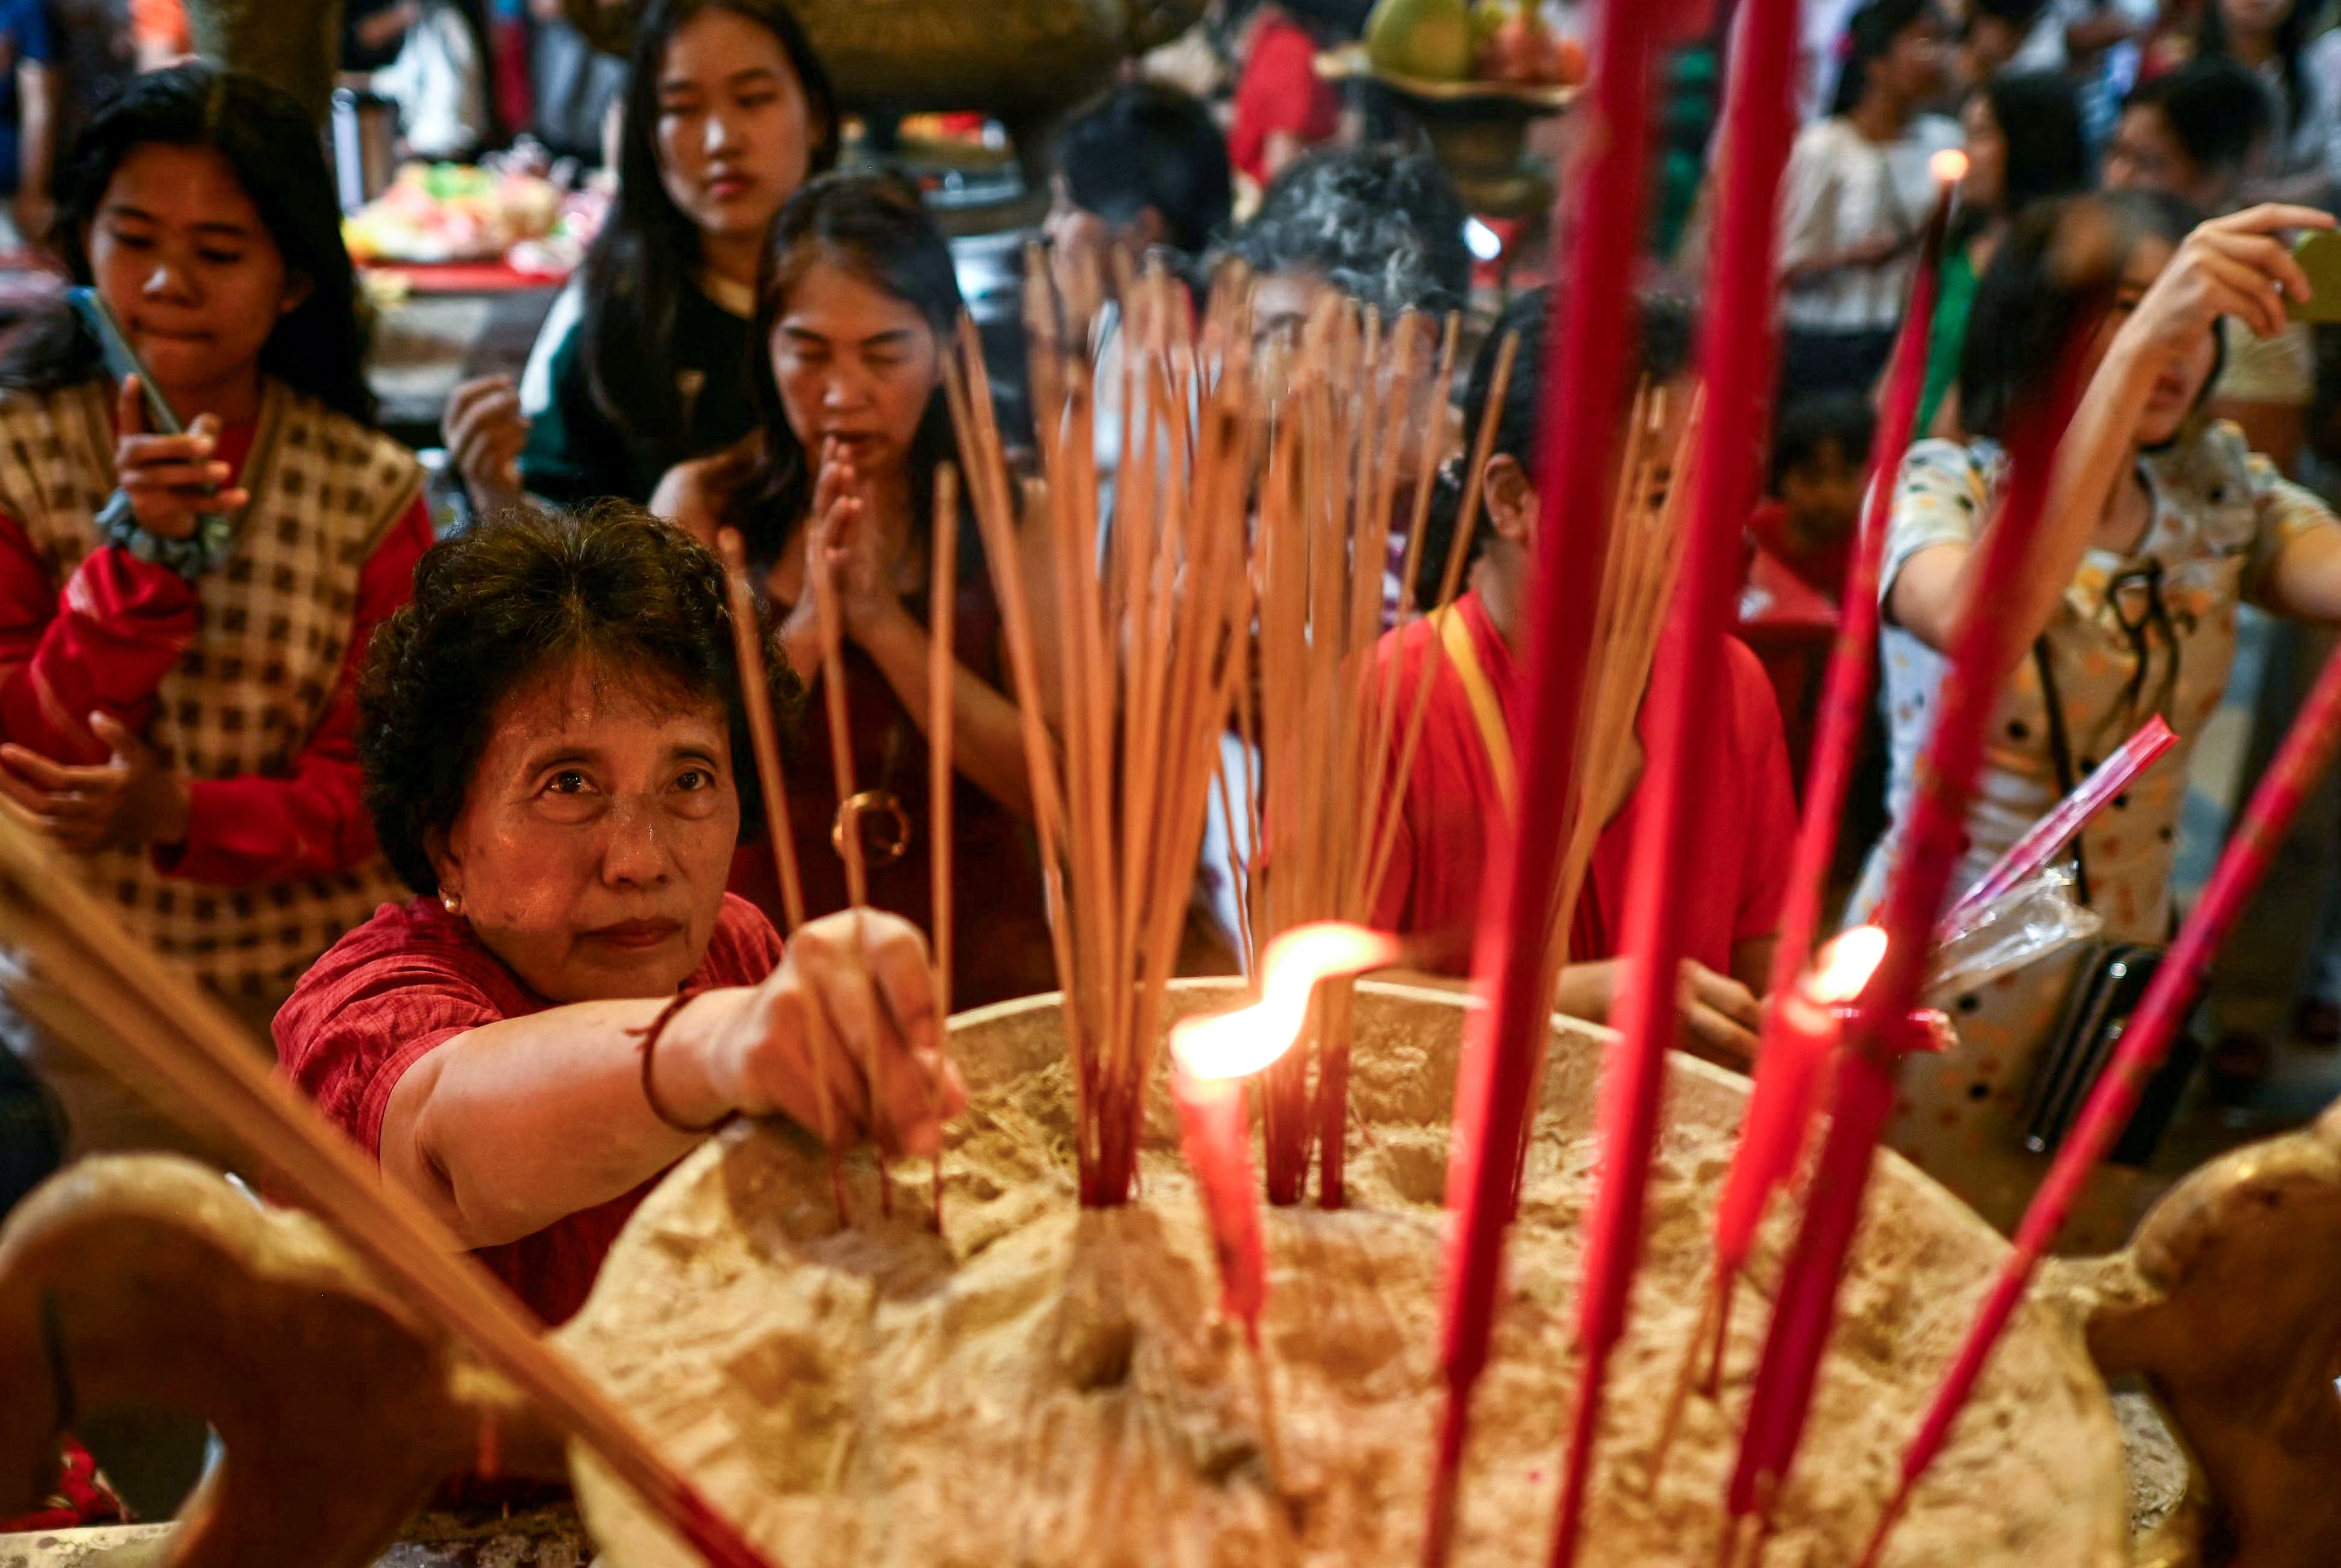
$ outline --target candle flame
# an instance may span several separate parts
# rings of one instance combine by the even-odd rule
[[[1867,986],[1885,956],[1888,942],[1888,934],[1878,925],[1864,925],[1844,932],[1823,947],[1801,988],[1809,1000],[1827,1006],[1851,1003]]]
[[[1260,1001],[1229,1012],[1181,1021],[1171,1029],[1170,1049],[1181,1069],[1200,1078],[1233,1079],[1264,1070],[1294,1044],[1304,1024],[1311,994],[1319,981],[1390,965],[1397,961],[1401,948],[1396,936],[1347,923],[1320,922],[1293,928],[1270,943],[1262,959],[1262,994]]]
[[[1963,179],[1968,169],[1969,161],[1965,152],[1953,148],[1945,148],[1935,153],[1929,160],[1929,170],[1934,179],[1944,185],[1955,185]]]

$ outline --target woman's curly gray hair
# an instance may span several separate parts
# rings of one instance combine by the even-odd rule
[[[1407,308],[1439,312],[1468,303],[1472,259],[1463,234],[1468,215],[1451,182],[1430,156],[1380,148],[1318,151],[1295,161],[1270,184],[1257,215],[1239,231],[1221,254],[1242,261],[1260,275],[1303,270],[1318,272],[1340,292],[1390,316]]]

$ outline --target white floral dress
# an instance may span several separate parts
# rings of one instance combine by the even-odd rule
[[[2135,552],[2089,551],[2043,634],[2077,777],[2158,712],[2179,735],[2179,744],[2085,830],[2084,847],[2090,898],[2108,942],[2164,943],[2171,934],[2170,877],[2192,744],[2223,697],[2234,656],[2238,604],[2258,600],[2277,551],[2303,532],[2336,522],[2315,495],[2279,478],[2231,424],[2199,427],[2139,464],[2152,500],[2152,519]],[[1961,1044],[1948,1055],[1908,1062],[1890,1138],[1895,1146],[2006,1230],[2014,1226],[2049,1161],[2022,1149],[2017,1130],[2026,1092],[2087,949],[2048,959],[1949,1003]],[[2038,669],[2028,655],[2012,677],[1991,718],[1983,772],[1967,815],[1968,849],[1953,879],[1954,895],[1974,881],[2061,796]],[[2006,457],[1995,444],[1927,440],[1911,447],[1899,475],[1880,589],[1889,594],[1901,565],[1927,547],[1974,541],[2006,475]],[[1890,624],[1881,633],[1882,694],[1890,738],[1889,830],[1871,854],[1849,907],[1849,920],[1866,917],[1880,900],[1947,661],[1909,632]],[[2135,1173],[2111,1168],[2068,1227],[2061,1245],[2080,1253],[2117,1245],[2127,1233],[2139,1186]]]

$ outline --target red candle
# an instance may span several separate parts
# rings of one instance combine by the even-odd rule
[[[2341,735],[2341,654],[2331,656],[2224,852],[2200,899],[2152,981],[2017,1229],[2016,1241],[1902,1463],[1899,1484],[1863,1561],[1872,1563],[1915,1485],[1938,1453],[2022,1296],[2040,1257],[2053,1243],[2089,1175],[2127,1124],[2192,1008],[2221,944],[2259,884],[2309,793],[2330,764]]]
[[[1241,1080],[1196,1077],[1174,1064],[1169,1083],[1180,1121],[1182,1154],[1198,1183],[1211,1233],[1221,1284],[1221,1315],[1243,1323],[1248,1340],[1257,1345],[1259,1319],[1267,1293],[1264,1245],[1250,1152],[1250,1123]]]
[[[1659,1126],[1667,1052],[1677,1039],[1685,916],[1699,892],[1692,844],[1701,813],[1698,774],[1719,721],[1721,643],[1734,611],[1746,524],[1758,487],[1754,458],[1776,377],[1777,195],[1796,126],[1789,85],[1799,28],[1797,0],[1747,0],[1734,44],[1715,253],[1700,351],[1707,401],[1694,459],[1688,556],[1675,605],[1672,655],[1659,661],[1648,694],[1650,745],[1624,915],[1622,951],[1630,960],[1612,1020],[1619,1033],[1606,1057],[1599,1118],[1600,1165],[1588,1223],[1576,1340],[1582,1363],[1549,1559],[1554,1568],[1575,1563],[1609,1362],[1624,1331],[1633,1280],[1641,1260],[1648,1181]]]
[[[2093,313],[2061,349],[2050,394],[2011,418],[2011,474],[2004,503],[1982,538],[1982,556],[1936,704],[1936,723],[1918,771],[1916,797],[1878,923],[1888,934],[1886,949],[1840,1053],[1830,1123],[1769,1327],[1727,1503],[1734,1523],[1763,1506],[1785,1481],[1800,1439],[1875,1154],[1891,1112],[1900,1057],[1917,1039],[1913,1008],[1924,979],[1932,932],[1965,838],[1965,809],[1982,762],[1985,728],[2022,648],[2006,617],[1993,614],[2024,574],[2047,494],[2055,453],[2077,398],[2084,351],[2097,325]]]
[[[1271,942],[1261,959],[1261,1000],[1227,1013],[1181,1020],[1170,1031],[1170,1087],[1181,1124],[1182,1152],[1200,1190],[1222,1283],[1222,1314],[1242,1322],[1249,1341],[1257,1346],[1259,1318],[1267,1296],[1264,1243],[1250,1154],[1250,1129],[1241,1080],[1268,1067],[1291,1048],[1303,1027],[1316,984],[1328,977],[1358,974],[1396,962],[1400,951],[1397,938],[1351,924],[1322,921],[1293,928]]]
[[[1727,1279],[1744,1263],[1757,1226],[1771,1193],[1788,1182],[1800,1159],[1818,1107],[1824,1070],[1834,1054],[1843,1033],[1838,1009],[1859,994],[1884,957],[1885,933],[1874,925],[1845,933],[1824,948],[1812,972],[1774,1000],[1764,1034],[1763,1056],[1731,1164],[1718,1196],[1714,1226],[1718,1275]]]
[[[1578,111],[1592,119],[1573,176],[1559,266],[1568,284],[1545,350],[1553,385],[1544,399],[1539,455],[1541,507],[1517,752],[1524,788],[1509,852],[1492,854],[1475,966],[1487,1007],[1470,1017],[1459,1070],[1446,1201],[1456,1215],[1446,1276],[1441,1356],[1447,1396],[1435,1457],[1422,1561],[1433,1566],[1446,1563],[1471,1397],[1488,1356],[1513,1184],[1549,1024],[1542,979],[1548,906],[1559,873],[1589,644],[1598,617],[1600,573],[1581,566],[1606,555],[1619,406],[1624,403],[1635,314],[1632,291],[1647,202],[1652,44],[1660,8],[1643,0],[1601,0],[1588,87]]]

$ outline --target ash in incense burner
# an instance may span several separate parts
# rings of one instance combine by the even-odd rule
[[[1283,1465],[1271,1481],[1240,1327],[1213,1321],[1219,1281],[1167,1100],[1150,1105],[1139,1201],[1121,1210],[1080,1210],[1071,1167],[1072,1106],[1057,1005],[1041,997],[958,1018],[953,1039],[975,1102],[950,1148],[946,1237],[926,1228],[922,1171],[901,1171],[894,1221],[880,1223],[872,1174],[855,1174],[856,1230],[837,1229],[822,1157],[809,1145],[743,1127],[696,1154],[645,1203],[620,1242],[585,1312],[559,1335],[790,1568],[830,1565],[1365,1563],[1410,1561],[1419,1552],[1439,1391],[1439,1223],[1459,998],[1370,982],[1358,988],[1352,1095],[1367,1134],[1352,1141],[1350,1209],[1272,1209],[1265,1216],[1272,1288],[1263,1324]],[[1740,1081],[1678,1057],[1633,1325],[1613,1372],[1589,1541],[1617,1568],[1713,1561],[1722,1496],[1781,1238],[1759,1244],[1718,1406],[1693,1400],[1656,1493],[1646,1475],[1666,1396],[1699,1311],[1709,1208],[1745,1097]],[[1858,1556],[1907,1436],[2002,1243],[1939,1188],[1888,1155],[1860,1243],[1805,1453],[1782,1501],[1768,1564],[1835,1563]],[[2101,1384],[2062,1323],[2028,1312],[1886,1559],[1902,1568],[2124,1562],[2127,1493],[2118,1433]],[[1493,1364],[1480,1389],[1457,1559],[1509,1564],[1545,1549],[1572,1369],[1567,1343],[1578,1263],[1576,1226],[1589,1184],[1596,1053],[1584,1034],[1557,1031]],[[585,1459],[578,1466],[587,1517],[614,1564],[647,1568],[689,1559]],[[1178,1011],[1217,1005],[1223,991],[1181,986]]]

